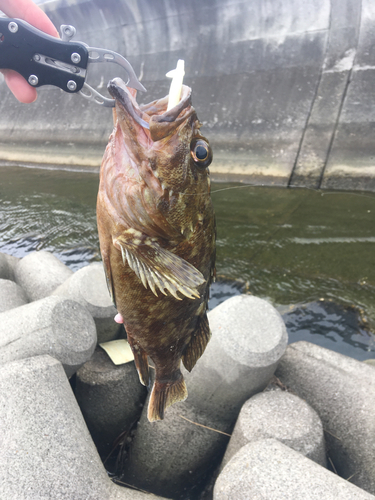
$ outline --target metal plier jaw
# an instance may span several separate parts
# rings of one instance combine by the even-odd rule
[[[12,69],[19,73],[34,87],[49,85],[56,86],[68,93],[79,93],[87,99],[105,107],[114,107],[115,101],[102,95],[86,83],[88,65],[92,63],[115,63],[121,66],[127,73],[126,85],[137,90],[146,91],[143,85],[139,82],[131,65],[124,57],[117,53],[106,49],[90,47],[82,42],[70,41],[77,31],[71,25],[61,25],[61,39],[48,35],[22,20],[5,18],[0,18],[0,69]]]

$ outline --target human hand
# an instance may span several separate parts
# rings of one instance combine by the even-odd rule
[[[0,10],[7,16],[11,18],[17,18],[22,19],[37,28],[52,36],[59,37],[57,30],[46,14],[31,0],[0,0]],[[17,99],[21,102],[26,103],[30,103],[35,101],[37,97],[37,92],[35,88],[29,85],[27,81],[19,74],[12,70],[2,70],[7,85]]]

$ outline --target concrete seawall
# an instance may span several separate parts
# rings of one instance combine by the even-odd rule
[[[169,81],[164,74],[175,66],[178,58],[186,59],[186,83],[193,88],[193,103],[204,126],[203,131],[213,145],[215,158],[211,171],[216,178],[289,186],[303,186],[317,188],[375,190],[375,3],[371,0],[227,0],[183,1],[165,0],[58,0],[47,2],[42,6],[56,26],[71,24],[77,28],[76,38],[92,46],[109,48],[126,56],[148,90],[147,95],[140,95],[139,100],[145,103],[168,93]],[[31,105],[19,104],[0,80],[0,160],[4,162],[37,163],[98,167],[112,126],[111,111],[88,102],[78,95],[69,95],[55,88],[40,88],[38,101]],[[88,83],[103,93],[108,79],[121,75],[121,69],[110,64],[98,64],[90,69]]]

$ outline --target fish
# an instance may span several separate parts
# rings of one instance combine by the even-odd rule
[[[150,394],[147,417],[150,422],[163,419],[166,407],[186,399],[187,389],[181,370],[181,362],[190,372],[204,351],[211,336],[207,315],[210,283],[215,279],[215,252],[216,230],[214,211],[210,195],[209,166],[212,160],[212,151],[208,141],[200,132],[201,125],[191,101],[192,89],[183,84],[179,103],[167,112],[168,96],[140,106],[136,100],[136,90],[128,88],[119,77],[109,81],[108,89],[115,102],[113,113],[114,127],[103,157],[97,201],[97,222],[101,253],[110,295],[123,321],[141,383],[150,386],[149,358],[155,367],[155,378]]]

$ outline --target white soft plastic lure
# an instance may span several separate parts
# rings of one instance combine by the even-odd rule
[[[172,78],[171,86],[170,87],[168,104],[167,111],[168,111],[174,107],[180,102],[183,82],[184,74],[185,76],[184,65],[184,60],[178,60],[176,69],[170,71],[165,75],[169,78]]]

